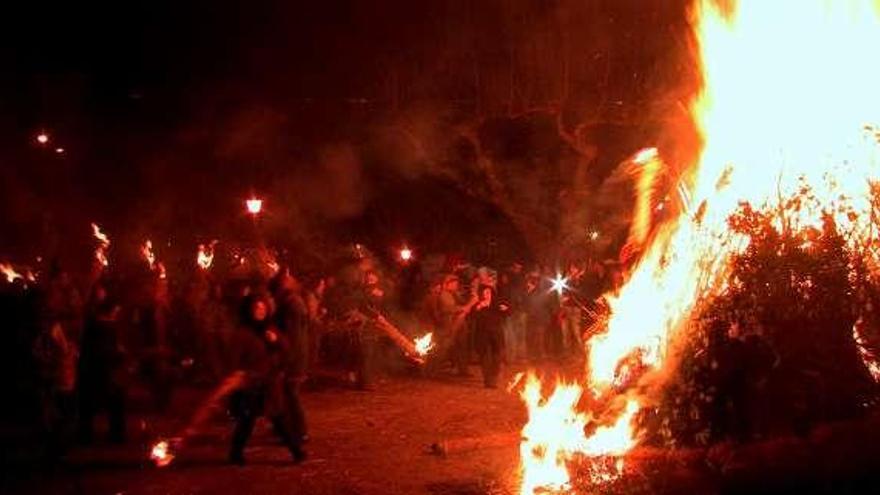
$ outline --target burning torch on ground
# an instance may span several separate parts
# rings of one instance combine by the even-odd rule
[[[186,440],[199,433],[210,418],[216,414],[222,409],[231,393],[242,385],[246,377],[243,371],[235,371],[228,375],[209,395],[195,411],[185,426],[178,435],[171,437],[158,439],[151,447],[149,457],[155,466],[164,467],[169,466],[185,445]]]

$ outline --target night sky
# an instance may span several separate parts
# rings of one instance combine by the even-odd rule
[[[0,105],[0,228],[0,255],[57,250],[62,239],[88,234],[87,223],[94,219],[119,236],[243,237],[242,200],[253,192],[267,198],[266,232],[283,243],[326,239],[376,242],[415,239],[437,248],[458,248],[443,240],[457,236],[467,240],[489,229],[503,241],[536,251],[535,239],[556,236],[561,214],[528,206],[552,204],[550,211],[566,207],[555,201],[573,188],[595,188],[613,165],[641,142],[663,140],[660,130],[692,88],[684,1],[599,0],[591,2],[524,0],[403,1],[399,0],[299,2],[278,0],[151,2],[54,2],[35,4],[5,15]],[[570,130],[587,122],[587,141],[598,153],[586,157],[559,138],[555,122]],[[532,114],[551,105],[562,109],[560,118]],[[571,174],[586,167],[588,177],[572,186]],[[476,142],[457,135],[462,128],[476,129]],[[33,139],[43,129],[52,139],[43,147]],[[481,157],[492,162],[492,174],[486,172]],[[427,216],[439,221],[425,229]]]

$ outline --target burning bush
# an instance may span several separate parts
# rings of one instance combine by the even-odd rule
[[[876,342],[870,330],[878,320],[869,302],[879,294],[877,281],[867,267],[869,258],[853,238],[866,233],[842,231],[828,213],[819,228],[797,226],[797,219],[802,209],[819,207],[808,186],[794,197],[780,201],[776,208],[756,209],[745,203],[729,220],[730,233],[748,246],[731,260],[728,283],[718,294],[702,304],[679,354],[679,364],[662,393],[657,411],[644,418],[653,442],[668,445],[703,444],[731,437],[740,440],[793,431],[803,435],[813,423],[859,417],[878,396],[878,390],[870,370]]]

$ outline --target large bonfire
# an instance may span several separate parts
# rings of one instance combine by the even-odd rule
[[[575,457],[604,459],[595,463],[592,477],[597,483],[617,476],[623,468],[625,454],[640,442],[633,420],[648,403],[647,397],[662,387],[676,361],[675,349],[701,304],[728,289],[733,258],[745,252],[752,238],[731,228],[730,219],[744,208],[765,211],[785,205],[787,225],[775,225],[779,230],[788,229],[808,247],[811,232],[821,231],[828,221],[849,234],[845,242],[855,244],[876,243],[876,224],[871,213],[872,186],[880,173],[880,65],[874,63],[876,47],[880,46],[880,3],[875,0],[751,0],[728,1],[696,0],[692,24],[702,71],[702,89],[691,104],[691,115],[704,143],[696,164],[678,177],[678,218],[654,228],[642,255],[619,289],[604,296],[610,310],[604,330],[589,341],[585,383],[558,383],[549,388],[533,377],[526,380],[522,395],[529,412],[521,446],[522,494],[570,488],[569,464]],[[811,202],[783,202],[781,198],[795,197],[809,189]]]

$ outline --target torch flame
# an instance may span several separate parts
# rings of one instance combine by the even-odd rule
[[[93,236],[98,240],[101,245],[108,246],[110,245],[110,241],[108,237],[102,232],[99,226],[95,223],[91,223],[91,227],[93,232]]]
[[[157,467],[164,467],[169,465],[175,457],[171,451],[170,445],[167,440],[160,440],[152,446],[150,458]]]
[[[246,201],[246,207],[249,213],[255,216],[259,214],[262,210],[262,206],[263,200],[255,198],[251,198]]]
[[[10,263],[0,263],[0,270],[6,278],[8,283],[13,283],[17,279],[23,279],[22,275],[16,271]]]
[[[433,341],[433,332],[430,332],[422,336],[414,338],[414,346],[418,355],[424,357],[435,347],[435,343]]]
[[[199,267],[203,270],[209,270],[212,265],[214,257],[214,248],[217,242],[217,240],[213,241],[207,246],[199,243],[196,261],[198,267]]]
[[[107,251],[110,245],[110,240],[108,236],[102,232],[99,226],[94,221],[91,225],[93,236],[97,239],[99,244],[95,251],[95,257],[101,267],[106,267],[110,264],[107,255]]]
[[[679,179],[676,189],[683,205],[681,215],[656,229],[623,286],[604,296],[610,310],[606,331],[589,342],[586,385],[594,394],[613,395],[621,373],[634,366],[655,369],[667,363],[667,350],[700,301],[724,289],[732,257],[747,247],[748,239],[731,232],[726,221],[745,202],[756,208],[769,208],[780,199],[796,195],[807,183],[821,206],[792,211],[794,232],[821,225],[823,214],[831,214],[839,227],[855,233],[870,233],[870,184],[879,178],[880,146],[876,130],[880,112],[880,65],[873,63],[880,40],[880,24],[876,0],[830,2],[823,0],[739,0],[723,13],[713,0],[695,0],[693,28],[698,42],[703,86],[690,111],[704,141],[698,162]],[[578,385],[558,384],[548,398],[542,398],[540,382],[530,379],[522,395],[530,414],[521,447],[522,493],[530,495],[541,489],[564,489],[570,484],[566,463],[575,454],[621,456],[637,443],[630,421],[640,404],[631,398],[610,429],[598,429],[588,439],[582,431],[588,417],[575,410],[582,390]],[[639,221],[647,226],[648,211],[643,209]],[[636,225],[639,239],[647,230]]]
[[[405,263],[411,261],[413,257],[413,252],[410,248],[406,247],[405,247],[400,250],[399,255],[401,261]]]
[[[153,251],[152,243],[148,238],[141,247],[141,254],[142,256],[149,266],[150,270],[153,270],[155,267],[156,257]]]

